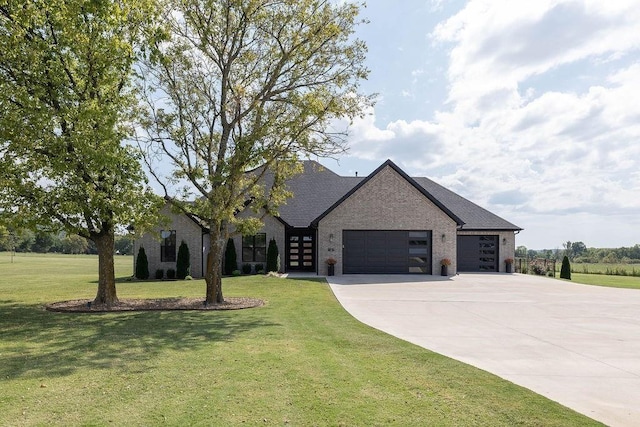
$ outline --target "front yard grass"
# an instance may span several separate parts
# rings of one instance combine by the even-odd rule
[[[343,310],[324,281],[269,278],[261,276],[229,278],[224,280],[224,290],[227,296],[250,296],[266,300],[263,308],[222,312],[145,312],[97,314],[66,314],[45,312],[41,304],[66,299],[91,298],[95,295],[97,257],[19,256],[12,265],[7,254],[0,254],[0,425],[296,425],[368,426],[377,425],[421,426],[428,425],[583,426],[600,424],[530,391],[488,373],[405,342],[361,324]],[[205,294],[202,280],[168,282],[119,282],[118,293],[121,298],[197,297]],[[131,257],[117,257],[117,273],[123,277],[131,274]]]

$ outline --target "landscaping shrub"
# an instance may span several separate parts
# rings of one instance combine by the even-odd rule
[[[136,260],[135,277],[141,280],[145,280],[149,278],[149,274],[148,261],[144,248],[140,247]]]
[[[235,270],[232,272],[232,276],[240,276],[242,274],[240,270]]]
[[[546,275],[545,270],[542,266],[536,264],[532,264],[534,265],[531,265],[531,272],[537,275]]]
[[[162,269],[157,269],[155,273],[155,279],[159,280],[164,278],[164,270]]]
[[[237,257],[234,240],[231,238],[229,238],[226,247],[225,251],[224,264],[224,275],[232,275],[233,271],[237,270]]]
[[[264,272],[264,265],[260,263],[256,264],[255,263],[254,269],[256,274],[263,274]]]
[[[276,241],[273,237],[269,242],[267,253],[267,269],[266,267],[267,272],[277,272],[279,269],[279,262],[278,264],[279,257],[279,253]]]
[[[189,251],[188,246],[183,240],[179,247],[177,255],[176,268],[176,275],[178,279],[182,280],[190,274],[190,255]]]
[[[545,276],[551,274],[552,278],[554,275],[555,264],[556,266],[555,260],[543,259],[534,259],[529,262],[529,269],[532,274],[540,275]]]
[[[568,256],[565,255],[563,259],[560,274],[560,278],[565,279],[571,280],[571,269],[569,260]]]
[[[242,273],[245,274],[251,274],[252,269],[251,264],[245,263],[242,266]]]
[[[176,277],[176,270],[172,269],[168,269],[167,272],[167,279],[175,279]]]

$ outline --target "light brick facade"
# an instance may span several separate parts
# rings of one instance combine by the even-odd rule
[[[182,241],[185,241],[189,249],[190,257],[190,272],[193,277],[202,277],[203,273],[203,235],[202,228],[187,216],[183,214],[177,214],[172,212],[168,205],[165,205],[160,212],[169,219],[168,224],[157,227],[149,233],[143,235],[134,242],[134,265],[137,260],[138,251],[141,246],[144,247],[148,260],[150,277],[155,277],[156,270],[163,269],[165,276],[168,269],[176,269],[176,262],[161,262],[161,241],[160,234],[162,230],[176,230],[176,252]]]
[[[373,177],[320,221],[318,227],[318,254],[319,274],[325,275],[327,271],[326,259],[333,256],[337,261],[335,274],[342,274],[342,254],[343,244],[342,240],[343,230],[432,230],[432,274],[440,274],[440,259],[451,258],[452,264],[448,269],[448,274],[456,274],[456,222],[390,167],[386,167]]]

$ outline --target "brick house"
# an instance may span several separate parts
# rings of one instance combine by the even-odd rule
[[[263,228],[255,236],[234,236],[239,264],[266,264],[266,251],[269,240],[275,237],[281,258],[280,270],[285,272],[304,271],[325,275],[328,271],[327,258],[336,259],[335,274],[379,273],[400,274],[440,274],[440,261],[445,258],[452,260],[447,274],[462,272],[505,272],[505,259],[514,257],[515,235],[522,229],[426,178],[411,178],[389,159],[367,177],[342,177],[313,161],[304,161],[304,172],[286,183],[294,195],[280,208],[278,217],[266,216]],[[142,245],[148,257],[150,270],[175,268],[177,248],[183,240],[190,248],[192,277],[203,277],[208,241],[207,230],[201,227],[196,219],[172,213],[165,207],[170,223],[159,230],[160,240],[151,235],[145,235],[135,242],[135,254]]]

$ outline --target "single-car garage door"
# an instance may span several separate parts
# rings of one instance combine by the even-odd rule
[[[431,274],[431,231],[395,230],[343,230],[343,274],[401,274],[414,273]]]
[[[457,270],[460,272],[485,272],[498,271],[498,236],[484,235],[486,236],[463,236],[457,236]]]

